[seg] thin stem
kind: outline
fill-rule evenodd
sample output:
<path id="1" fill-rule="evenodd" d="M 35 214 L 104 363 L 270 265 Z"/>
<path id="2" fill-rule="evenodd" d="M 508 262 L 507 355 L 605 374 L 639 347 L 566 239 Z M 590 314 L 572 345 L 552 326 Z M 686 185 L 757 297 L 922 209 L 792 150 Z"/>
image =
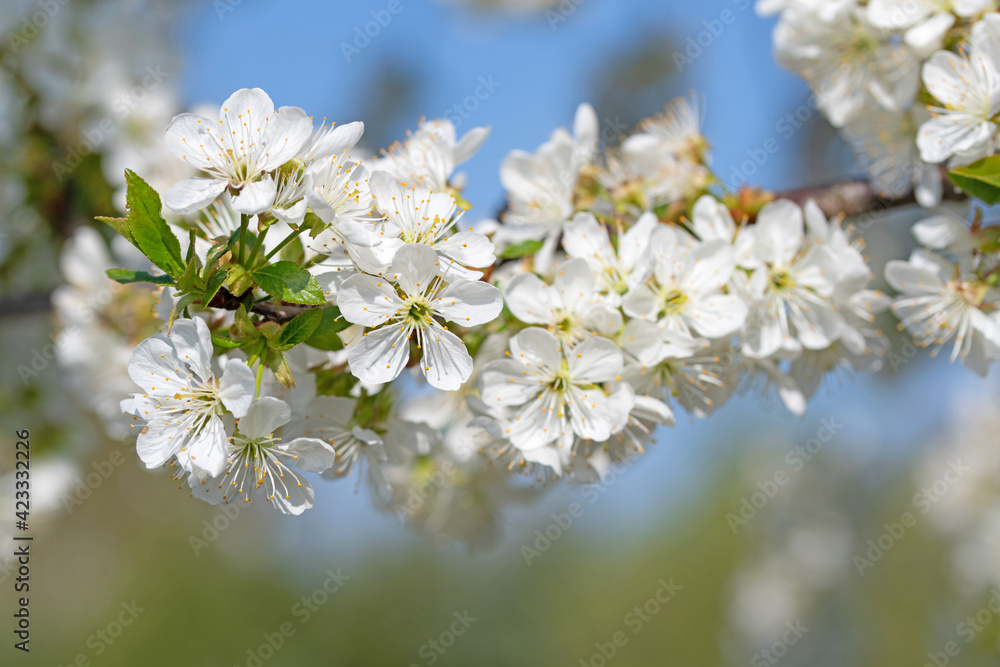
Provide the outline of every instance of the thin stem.
<path id="1" fill-rule="evenodd" d="M 264 261 L 267 261 L 293 240 L 298 237 L 302 230 L 294 230 L 264 257 Z"/>
<path id="2" fill-rule="evenodd" d="M 259 398 L 263 372 L 264 368 L 264 360 L 262 356 L 259 361 L 257 373 L 256 378 L 256 388 L 255 399 Z"/>
<path id="3" fill-rule="evenodd" d="M 239 240 L 238 263 L 242 266 L 244 261 L 245 237 L 248 225 L 249 219 L 247 215 L 241 213 L 241 227 Z"/>
<path id="4" fill-rule="evenodd" d="M 260 250 L 263 245 L 263 241 L 271 225 L 267 225 L 262 231 L 259 231 L 252 249 L 247 261 L 247 266 L 252 266 Z"/>

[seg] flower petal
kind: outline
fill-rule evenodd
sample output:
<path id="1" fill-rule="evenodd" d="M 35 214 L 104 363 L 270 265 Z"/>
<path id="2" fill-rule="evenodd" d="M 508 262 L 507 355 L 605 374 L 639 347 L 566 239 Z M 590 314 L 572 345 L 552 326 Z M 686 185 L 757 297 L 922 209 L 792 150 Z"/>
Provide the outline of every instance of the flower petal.
<path id="1" fill-rule="evenodd" d="M 433 387 L 446 391 L 456 391 L 469 379 L 473 370 L 473 361 L 460 338 L 440 325 L 427 327 L 422 338 L 423 357 L 420 363 L 425 377 Z"/>
<path id="2" fill-rule="evenodd" d="M 469 281 L 463 280 L 453 282 L 443 289 L 432 305 L 435 311 L 446 319 L 462 326 L 475 326 L 492 321 L 499 315 L 503 306 L 503 299 L 498 289 L 492 285 L 479 281 Z"/>
<path id="3" fill-rule="evenodd" d="M 164 204 L 173 211 L 182 215 L 190 214 L 205 208 L 227 189 L 228 182 L 224 180 L 201 178 L 191 178 L 174 183 L 164 194 Z"/>
<path id="4" fill-rule="evenodd" d="M 269 438 L 277 430 L 291 419 L 291 410 L 286 402 L 274 397 L 264 397 L 252 402 L 244 416 L 239 420 L 238 431 L 245 437 L 253 440 Z"/>
<path id="5" fill-rule="evenodd" d="M 380 384 L 394 380 L 403 370 L 409 357 L 409 344 L 404 328 L 395 324 L 390 324 L 368 332 L 362 336 L 351 346 L 348 356 L 348 360 L 352 373 L 365 383 Z"/>

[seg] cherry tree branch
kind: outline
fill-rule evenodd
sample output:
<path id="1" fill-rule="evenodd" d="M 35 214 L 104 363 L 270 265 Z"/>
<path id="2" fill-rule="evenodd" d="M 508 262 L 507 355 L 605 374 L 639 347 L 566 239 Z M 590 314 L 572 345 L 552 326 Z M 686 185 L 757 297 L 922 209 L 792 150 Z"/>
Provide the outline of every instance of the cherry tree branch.
<path id="1" fill-rule="evenodd" d="M 776 193 L 774 197 L 788 199 L 802 205 L 812 198 L 828 217 L 841 214 L 849 218 L 858 216 L 871 215 L 891 209 L 917 204 L 913 191 L 898 198 L 888 197 L 876 193 L 866 180 L 854 180 L 823 186 L 808 187 Z M 948 178 L 943 177 L 943 187 L 942 200 L 947 201 L 964 201 L 968 196 L 956 190 Z"/>

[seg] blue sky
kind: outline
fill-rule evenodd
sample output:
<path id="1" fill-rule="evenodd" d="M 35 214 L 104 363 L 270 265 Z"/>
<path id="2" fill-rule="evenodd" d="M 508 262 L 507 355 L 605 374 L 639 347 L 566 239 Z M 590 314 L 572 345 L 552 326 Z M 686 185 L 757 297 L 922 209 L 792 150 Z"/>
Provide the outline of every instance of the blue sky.
<path id="1" fill-rule="evenodd" d="M 185 18 L 180 33 L 186 61 L 181 89 L 185 103 L 218 102 L 242 86 L 261 86 L 280 104 L 298 105 L 315 115 L 342 122 L 362 119 L 375 77 L 386 63 L 410 73 L 420 86 L 391 135 L 398 138 L 422 116 L 437 117 L 474 92 L 482 77 L 499 84 L 463 121 L 460 133 L 478 125 L 492 125 L 492 134 L 478 154 L 463 168 L 470 180 L 465 195 L 473 204 L 472 218 L 491 217 L 503 201 L 497 166 L 512 148 L 532 150 L 557 126 L 570 124 L 576 105 L 595 96 L 594 72 L 631 51 L 645 37 L 666 41 L 691 61 L 675 59 L 683 71 L 656 91 L 661 105 L 693 88 L 704 97 L 704 132 L 714 146 L 714 165 L 722 180 L 773 137 L 778 145 L 751 180 L 774 189 L 810 185 L 799 162 L 804 132 L 785 133 L 778 123 L 805 103 L 809 91 L 797 77 L 779 69 L 772 61 L 770 35 L 773 20 L 760 19 L 746 0 L 708 0 L 696 3 L 655 0 L 577 0 L 574 11 L 558 17 L 505 18 L 421 0 L 398 0 L 399 14 L 388 14 L 389 1 L 335 2 L 303 0 L 282 3 L 242 2 L 221 16 L 207 3 Z M 756 401 L 737 399 L 708 422 L 692 424 L 681 414 L 678 426 L 661 434 L 660 443 L 630 474 L 629 483 L 612 488 L 592 524 L 630 530 L 637 522 L 654 521 L 697 489 L 712 466 L 732 451 L 731 432 L 742 431 L 798 442 L 814 434 L 821 418 L 835 415 L 848 422 L 839 446 L 874 438 L 881 448 L 877 457 L 912 450 L 921 435 L 935 431 L 948 421 L 951 405 L 945 396 L 985 390 L 977 377 L 940 359 L 932 363 L 915 362 L 904 383 L 879 377 L 848 380 L 816 399 L 803 421 L 760 411 Z M 354 496 L 352 483 L 318 488 L 318 510 L 287 528 L 294 544 L 324 547 L 343 543 L 342 536 L 362 529 L 373 539 L 398 540 L 402 532 L 395 516 L 376 517 L 365 494 Z M 393 16 L 364 47 L 345 56 L 344 49 L 375 16 Z M 541 508 L 515 519 L 509 540 L 514 542 L 545 513 Z M 829 162 L 830 155 L 810 155 L 809 159 Z M 558 493 L 550 503 L 566 503 Z"/>

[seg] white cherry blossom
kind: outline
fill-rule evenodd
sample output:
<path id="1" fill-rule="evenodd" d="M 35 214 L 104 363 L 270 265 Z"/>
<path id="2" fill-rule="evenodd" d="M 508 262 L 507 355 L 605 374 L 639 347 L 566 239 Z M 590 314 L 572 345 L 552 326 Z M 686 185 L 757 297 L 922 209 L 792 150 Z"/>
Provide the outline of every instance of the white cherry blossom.
<path id="1" fill-rule="evenodd" d="M 260 88 L 238 90 L 222 104 L 217 122 L 189 112 L 176 116 L 165 132 L 166 145 L 174 155 L 191 165 L 208 173 L 210 178 L 191 178 L 174 184 L 164 195 L 164 202 L 168 207 L 181 214 L 191 213 L 207 206 L 230 187 L 234 193 L 232 204 L 237 211 L 250 216 L 268 210 L 275 201 L 277 186 L 270 172 L 297 155 L 313 134 L 312 122 L 301 108 L 284 106 L 276 110 L 269 96 Z"/>
<path id="2" fill-rule="evenodd" d="M 148 469 L 162 466 L 176 456 L 183 469 L 190 472 L 195 468 L 212 476 L 220 474 L 226 463 L 226 431 L 221 417 L 227 410 L 238 419 L 245 414 L 255 393 L 255 376 L 244 361 L 230 358 L 221 377 L 217 377 L 212 369 L 213 350 L 208 327 L 201 318 L 179 320 L 173 326 L 169 336 L 158 335 L 140 342 L 129 361 L 129 376 L 144 390 L 123 401 L 121 410 L 146 423 L 137 439 L 137 452 Z"/>
<path id="3" fill-rule="evenodd" d="M 391 278 L 357 274 L 347 279 L 340 288 L 337 301 L 344 316 L 350 322 L 372 328 L 352 344 L 348 358 L 352 373 L 366 383 L 385 383 L 401 374 L 410 356 L 410 337 L 415 334 L 415 343 L 423 352 L 420 367 L 431 386 L 445 390 L 458 390 L 471 374 L 474 363 L 459 337 L 444 327 L 436 318 L 452 321 L 461 326 L 473 326 L 489 322 L 498 315 L 502 307 L 502 299 L 497 288 L 482 282 L 459 280 L 447 284 L 439 277 L 438 256 L 429 246 L 408 243 L 397 252 L 391 267 Z"/>
<path id="4" fill-rule="evenodd" d="M 322 473 L 333 465 L 336 453 L 329 444 L 317 438 L 303 437 L 286 441 L 274 433 L 291 420 L 291 410 L 285 402 L 273 397 L 264 397 L 253 402 L 239 422 L 237 429 L 228 442 L 226 472 L 193 485 L 193 495 L 215 504 L 241 499 L 248 503 L 254 498 L 261 495 L 283 514 L 298 515 L 314 505 L 314 493 L 312 487 L 299 471 Z"/>

